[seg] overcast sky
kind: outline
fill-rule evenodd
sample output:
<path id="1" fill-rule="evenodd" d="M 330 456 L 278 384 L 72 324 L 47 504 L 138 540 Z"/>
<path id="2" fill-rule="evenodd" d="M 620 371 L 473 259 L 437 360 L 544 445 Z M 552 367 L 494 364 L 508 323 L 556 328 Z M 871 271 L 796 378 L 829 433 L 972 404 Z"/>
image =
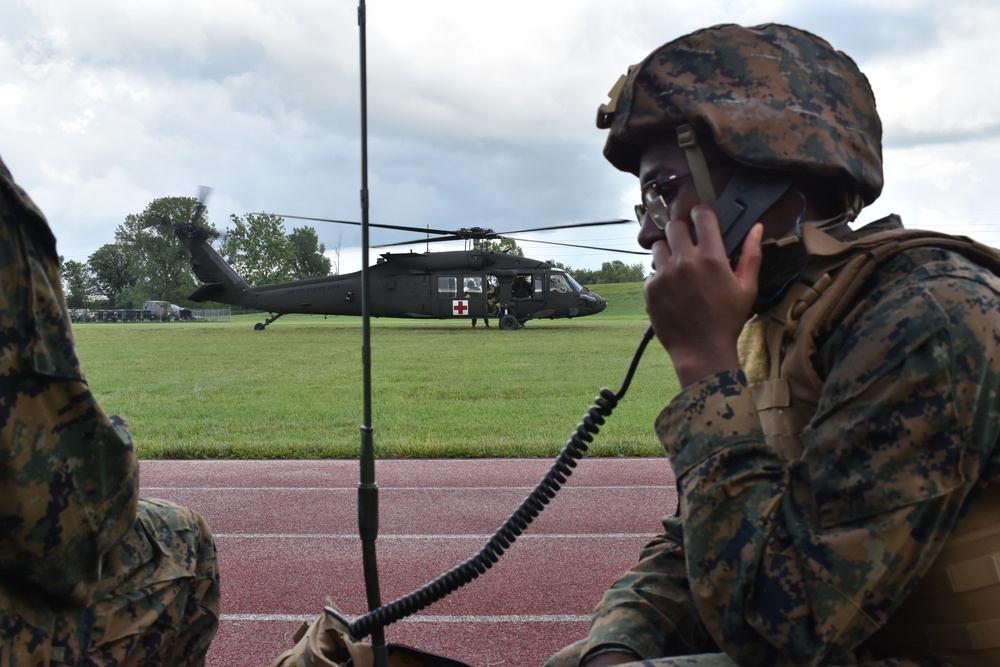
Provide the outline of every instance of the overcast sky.
<path id="1" fill-rule="evenodd" d="M 861 215 L 862 222 L 896 211 L 908 225 L 966 234 L 1000 246 L 995 178 L 1000 172 L 1000 4 L 993 0 L 838 0 L 702 0 L 696 3 L 670 0 L 369 0 L 367 34 L 370 221 L 444 229 L 477 226 L 503 231 L 631 216 L 639 192 L 633 178 L 615 171 L 601 156 L 605 133 L 595 128 L 596 110 L 621 72 L 661 43 L 716 22 L 785 22 L 817 33 L 854 58 L 873 84 L 884 126 L 886 186 L 882 198 Z M 0 7 L 0 154 L 19 182 L 47 214 L 64 257 L 82 262 L 113 237 L 116 226 L 159 196 L 195 196 L 200 185 L 211 185 L 210 219 L 224 227 L 230 215 L 257 211 L 359 220 L 361 175 L 358 1 L 354 0 L 5 0 Z M 522 243 L 528 256 L 596 269 L 606 260 L 643 261 L 635 256 Z M 636 224 L 535 237 L 635 249 Z M 341 271 L 358 270 L 358 229 L 311 222 L 329 249 L 341 245 Z M 372 244 L 397 240 L 401 237 L 373 229 Z"/>

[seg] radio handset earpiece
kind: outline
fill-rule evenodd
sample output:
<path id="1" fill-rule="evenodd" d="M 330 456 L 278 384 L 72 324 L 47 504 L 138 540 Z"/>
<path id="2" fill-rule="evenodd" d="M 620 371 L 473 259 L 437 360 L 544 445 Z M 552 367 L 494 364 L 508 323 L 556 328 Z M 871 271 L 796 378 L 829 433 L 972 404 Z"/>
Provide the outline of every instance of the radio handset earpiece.
<path id="1" fill-rule="evenodd" d="M 715 203 L 714 208 L 718 218 L 727 256 L 733 261 L 737 258 L 739 249 L 744 239 L 754 225 L 766 211 L 772 207 L 791 187 L 791 180 L 782 174 L 752 169 L 741 166 L 737 167 L 722 194 Z"/>
<path id="2" fill-rule="evenodd" d="M 737 166 L 722 194 L 717 197 L 706 160 L 692 127 L 686 124 L 677 128 L 678 146 L 684 150 L 700 202 L 713 207 L 717 215 L 726 253 L 732 262 L 736 260 L 742 242 L 749 231 L 765 212 L 773 206 L 791 187 L 791 179 L 781 173 Z"/>

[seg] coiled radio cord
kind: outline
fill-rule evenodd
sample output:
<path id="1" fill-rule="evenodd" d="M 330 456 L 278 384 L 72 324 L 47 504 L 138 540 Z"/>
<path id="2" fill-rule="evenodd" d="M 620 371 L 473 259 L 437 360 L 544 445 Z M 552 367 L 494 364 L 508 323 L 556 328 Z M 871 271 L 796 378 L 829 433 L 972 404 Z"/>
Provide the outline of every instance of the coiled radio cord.
<path id="1" fill-rule="evenodd" d="M 474 580 L 491 568 L 555 496 L 572 472 L 605 421 L 628 390 L 644 350 L 653 336 L 653 329 L 649 326 L 636 350 L 620 390 L 616 394 L 607 388 L 602 388 L 593 405 L 585 415 L 545 476 L 477 554 L 419 589 L 369 612 L 352 622 L 348 621 L 339 611 L 329 606 L 325 607 L 325 612 L 332 615 L 345 625 L 356 640 L 368 635 L 376 628 L 388 625 L 415 613 L 441 599 Z"/>

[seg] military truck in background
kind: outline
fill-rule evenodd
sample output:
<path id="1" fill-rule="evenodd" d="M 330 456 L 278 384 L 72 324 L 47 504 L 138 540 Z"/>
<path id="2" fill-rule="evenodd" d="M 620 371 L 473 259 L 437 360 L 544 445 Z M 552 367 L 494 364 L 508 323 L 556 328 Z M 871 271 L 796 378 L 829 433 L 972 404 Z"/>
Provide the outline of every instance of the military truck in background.
<path id="1" fill-rule="evenodd" d="M 183 308 L 166 301 L 145 301 L 143 307 L 143 311 L 152 313 L 152 321 L 190 321 L 193 319 L 191 309 Z"/>
<path id="2" fill-rule="evenodd" d="M 71 321 L 76 322 L 181 322 L 190 321 L 194 319 L 191 309 L 181 307 L 166 301 L 156 301 L 150 300 L 144 302 L 142 309 L 75 309 L 71 311 Z"/>

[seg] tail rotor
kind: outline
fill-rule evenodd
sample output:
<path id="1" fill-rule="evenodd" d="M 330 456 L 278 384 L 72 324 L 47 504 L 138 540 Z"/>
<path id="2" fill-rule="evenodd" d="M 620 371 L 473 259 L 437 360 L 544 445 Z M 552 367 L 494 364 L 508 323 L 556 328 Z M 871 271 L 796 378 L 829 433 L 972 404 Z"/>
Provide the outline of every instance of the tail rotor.
<path id="1" fill-rule="evenodd" d="M 175 229 L 178 234 L 191 238 L 203 236 L 207 237 L 208 233 L 206 229 L 199 224 L 206 208 L 206 203 L 208 198 L 212 191 L 212 188 L 204 185 L 199 187 L 199 193 L 197 201 L 187 222 L 176 226 Z"/>

